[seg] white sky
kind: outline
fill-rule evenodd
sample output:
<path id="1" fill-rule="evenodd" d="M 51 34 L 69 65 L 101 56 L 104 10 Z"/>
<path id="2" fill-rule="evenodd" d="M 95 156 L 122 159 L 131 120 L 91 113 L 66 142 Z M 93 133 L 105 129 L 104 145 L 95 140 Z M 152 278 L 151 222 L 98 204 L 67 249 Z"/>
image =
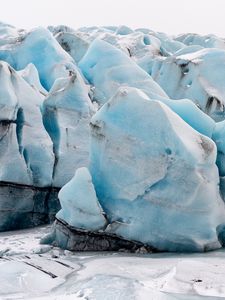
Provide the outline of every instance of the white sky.
<path id="1" fill-rule="evenodd" d="M 12 24 L 17 27 L 29 29 L 38 26 L 43 26 L 65 24 L 75 28 L 84 26 L 101 25 L 127 25 L 133 28 L 144 27 L 154 30 L 174 34 L 188 32 L 194 32 L 204 34 L 213 33 L 225 38 L 225 0 L 0 0 L 0 21 Z"/>

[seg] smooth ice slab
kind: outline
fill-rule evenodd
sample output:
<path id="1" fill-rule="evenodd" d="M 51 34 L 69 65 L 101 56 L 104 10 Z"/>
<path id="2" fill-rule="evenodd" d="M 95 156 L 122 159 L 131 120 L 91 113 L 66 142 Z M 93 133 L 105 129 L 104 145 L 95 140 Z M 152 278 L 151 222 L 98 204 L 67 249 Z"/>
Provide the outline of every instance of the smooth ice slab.
<path id="1" fill-rule="evenodd" d="M 93 185 L 91 176 L 87 168 L 84 167 L 77 169 L 75 176 L 60 190 L 58 197 L 59 197 L 62 208 L 57 214 L 57 218 L 63 220 L 71 226 L 82 229 L 86 229 L 90 231 L 96 231 L 102 229 L 106 226 L 106 220 L 104 216 L 103 211 L 100 205 L 96 196 L 95 189 Z"/>

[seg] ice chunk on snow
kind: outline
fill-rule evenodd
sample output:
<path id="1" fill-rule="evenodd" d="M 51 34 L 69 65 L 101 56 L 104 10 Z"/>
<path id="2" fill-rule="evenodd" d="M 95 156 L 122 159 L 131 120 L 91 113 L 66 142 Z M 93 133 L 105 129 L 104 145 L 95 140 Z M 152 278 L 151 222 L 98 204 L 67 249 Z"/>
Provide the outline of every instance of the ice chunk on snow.
<path id="1" fill-rule="evenodd" d="M 75 176 L 61 189 L 59 193 L 59 197 L 62 208 L 57 214 L 57 218 L 65 221 L 71 226 L 82 229 L 87 229 L 91 231 L 95 231 L 104 228 L 106 224 L 106 220 L 103 214 L 103 211 L 97 199 L 91 176 L 87 168 L 84 167 L 77 169 Z"/>
<path id="2" fill-rule="evenodd" d="M 98 198 L 111 223 L 107 230 L 125 238 L 150 244 L 161 250 L 182 251 L 202 251 L 221 247 L 217 237 L 216 227 L 224 221 L 225 216 L 224 203 L 220 197 L 218 188 L 219 178 L 217 168 L 215 164 L 216 156 L 216 148 L 214 143 L 208 138 L 196 132 L 164 104 L 156 101 L 151 101 L 138 96 L 137 90 L 130 88 L 121 88 L 117 94 L 96 113 L 91 122 L 92 130 L 90 169 Z"/>

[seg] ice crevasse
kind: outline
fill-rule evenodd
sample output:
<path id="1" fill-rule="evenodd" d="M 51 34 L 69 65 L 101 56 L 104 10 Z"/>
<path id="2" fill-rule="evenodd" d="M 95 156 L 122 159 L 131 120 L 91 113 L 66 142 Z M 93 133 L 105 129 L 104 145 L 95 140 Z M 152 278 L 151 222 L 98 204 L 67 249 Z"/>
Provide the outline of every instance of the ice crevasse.
<path id="1" fill-rule="evenodd" d="M 143 246 L 162 251 L 206 251 L 222 247 L 225 242 L 225 208 L 224 204 L 225 190 L 225 133 L 223 68 L 225 63 L 225 50 L 221 39 L 209 36 L 186 35 L 175 37 L 145 29 L 133 30 L 125 26 L 82 28 L 75 30 L 66 26 L 33 29 L 29 32 L 17 29 L 5 24 L 0 24 L 0 127 L 1 131 L 0 144 L 0 230 L 16 229 L 33 226 L 51 221 L 56 212 L 56 221 L 52 234 L 43 241 L 73 250 L 105 250 Z"/>

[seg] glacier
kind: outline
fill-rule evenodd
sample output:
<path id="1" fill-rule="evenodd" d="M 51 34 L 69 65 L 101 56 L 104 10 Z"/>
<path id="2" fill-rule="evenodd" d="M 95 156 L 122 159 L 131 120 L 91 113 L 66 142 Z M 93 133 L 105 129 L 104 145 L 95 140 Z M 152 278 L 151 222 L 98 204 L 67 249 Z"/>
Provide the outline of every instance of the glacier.
<path id="1" fill-rule="evenodd" d="M 0 163 L 0 231 L 32 227 L 50 222 L 56 217 L 52 232 L 41 241 L 72 250 L 125 250 L 135 251 L 144 247 L 146 251 L 193 251 L 200 252 L 222 248 L 225 243 L 225 118 L 224 112 L 225 98 L 224 73 L 225 51 L 224 40 L 212 35 L 202 36 L 194 34 L 171 36 L 145 28 L 133 29 L 126 26 L 86 27 L 75 29 L 63 25 L 35 28 L 29 31 L 18 29 L 8 24 L 0 23 Z"/>
<path id="2" fill-rule="evenodd" d="M 150 101 L 146 95 L 134 88 L 121 88 L 94 116 L 91 121 L 92 134 L 90 156 L 90 169 L 99 201 L 107 215 L 108 225 L 104 230 L 108 233 L 115 234 L 127 239 L 142 242 L 160 250 L 181 251 L 202 251 L 219 247 L 217 228 L 223 221 L 225 216 L 224 203 L 220 197 L 218 185 L 219 181 L 218 170 L 215 163 L 216 159 L 216 146 L 208 137 L 199 134 L 194 130 L 164 104 L 157 101 Z M 57 215 L 73 227 L 82 228 L 79 224 L 73 224 L 66 219 L 63 208 L 62 213 Z M 96 231 L 95 225 L 89 224 L 90 231 Z M 79 205 L 80 197 L 76 196 L 75 204 Z M 78 222 L 79 218 L 74 212 L 74 222 Z M 62 206 L 67 203 L 63 197 L 61 201 Z M 70 213 L 73 205 L 67 208 Z M 89 216 L 87 208 L 85 219 Z M 66 186 L 59 193 L 63 193 Z M 76 195 L 75 191 L 70 194 Z M 81 173 L 77 173 L 76 178 Z M 76 184 L 74 180 L 74 189 Z"/>

